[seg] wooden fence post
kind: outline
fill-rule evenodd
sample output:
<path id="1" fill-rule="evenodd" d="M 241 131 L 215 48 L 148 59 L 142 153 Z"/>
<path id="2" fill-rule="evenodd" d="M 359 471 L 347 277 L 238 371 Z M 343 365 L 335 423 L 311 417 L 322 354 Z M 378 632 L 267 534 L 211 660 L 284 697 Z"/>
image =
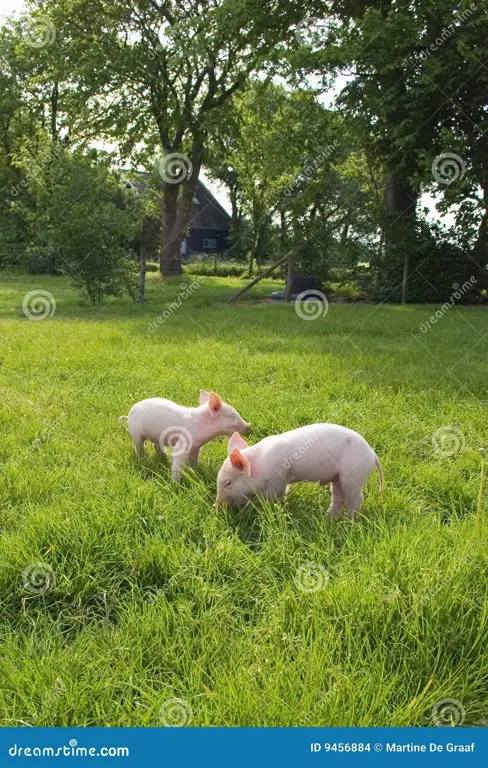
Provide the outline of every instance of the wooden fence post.
<path id="1" fill-rule="evenodd" d="M 294 268 L 296 260 L 296 253 L 293 253 L 290 258 L 288 262 L 287 281 L 286 286 L 286 290 L 285 299 L 288 303 L 291 301 L 292 287 Z"/>

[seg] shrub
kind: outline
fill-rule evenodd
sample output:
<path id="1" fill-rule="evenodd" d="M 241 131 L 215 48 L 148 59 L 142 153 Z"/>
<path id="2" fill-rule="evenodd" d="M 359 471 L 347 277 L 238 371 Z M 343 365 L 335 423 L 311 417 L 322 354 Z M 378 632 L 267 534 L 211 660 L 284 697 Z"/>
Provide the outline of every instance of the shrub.
<path id="1" fill-rule="evenodd" d="M 479 270 L 465 251 L 446 239 L 437 226 L 420 222 L 417 229 L 417 237 L 409 257 L 409 275 L 407 299 L 408 303 L 442 303 L 452 296 L 457 287 L 466 283 L 472 276 L 477 277 Z M 376 279 L 367 289 L 368 297 L 377 300 L 393 302 L 399 301 L 403 276 L 403 254 L 400 243 L 397 251 L 381 257 L 375 262 Z M 475 290 L 463 292 L 459 302 L 468 303 L 480 297 L 475 282 Z"/>
<path id="2" fill-rule="evenodd" d="M 107 162 L 100 162 L 95 151 L 85 155 L 64 150 L 49 156 L 45 162 L 40 161 L 36 171 L 29 176 L 29 189 L 35 200 L 34 207 L 24 207 L 24 215 L 29 224 L 31 244 L 26 251 L 28 265 L 31 271 L 62 272 L 70 276 L 73 282 L 92 303 L 100 303 L 105 296 L 120 296 L 125 290 L 134 298 L 137 275 L 137 266 L 130 244 L 139 230 L 140 220 L 139 202 L 133 191 L 122 188 L 114 175 L 110 173 Z"/>
<path id="3" fill-rule="evenodd" d="M 184 272 L 188 274 L 206 276 L 231 277 L 235 277 L 248 279 L 248 264 L 233 262 L 196 261 L 184 266 Z M 255 276 L 266 270 L 266 265 L 259 270 L 255 270 L 254 274 Z"/>

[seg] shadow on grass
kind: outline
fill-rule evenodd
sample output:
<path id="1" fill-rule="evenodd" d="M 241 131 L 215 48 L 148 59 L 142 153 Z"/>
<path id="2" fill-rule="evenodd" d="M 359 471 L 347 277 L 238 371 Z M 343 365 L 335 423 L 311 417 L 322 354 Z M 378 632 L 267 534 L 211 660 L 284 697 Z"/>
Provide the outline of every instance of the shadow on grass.
<path id="1" fill-rule="evenodd" d="M 260 548 L 263 540 L 263 524 L 261 512 L 258 505 L 250 503 L 241 508 L 224 508 L 222 513 L 226 516 L 229 526 L 243 543 L 254 551 Z"/>
<path id="2" fill-rule="evenodd" d="M 132 460 L 132 464 L 136 472 L 145 480 L 156 482 L 163 479 L 171 480 L 171 475 L 170 468 L 171 464 L 168 457 L 155 454 L 148 454 L 147 451 L 145 457 L 141 459 L 134 455 Z"/>

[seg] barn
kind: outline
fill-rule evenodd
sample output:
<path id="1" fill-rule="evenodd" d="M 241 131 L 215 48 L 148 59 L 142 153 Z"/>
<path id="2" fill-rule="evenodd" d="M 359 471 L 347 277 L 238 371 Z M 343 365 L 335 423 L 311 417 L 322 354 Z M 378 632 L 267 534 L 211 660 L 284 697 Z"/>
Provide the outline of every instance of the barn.
<path id="1" fill-rule="evenodd" d="M 182 258 L 187 258 L 196 253 L 222 253 L 228 249 L 228 240 L 230 225 L 230 216 L 200 179 L 198 180 L 194 194 L 187 235 L 181 249 Z M 134 188 L 142 195 L 149 187 L 149 174 L 138 171 L 130 171 L 123 169 L 122 174 L 131 174 L 135 181 L 124 178 L 125 186 Z"/>
<path id="2" fill-rule="evenodd" d="M 209 252 L 220 253 L 228 249 L 228 240 L 230 221 L 230 216 L 215 198 L 200 179 L 196 186 L 189 223 L 189 231 L 186 241 L 187 254 Z"/>

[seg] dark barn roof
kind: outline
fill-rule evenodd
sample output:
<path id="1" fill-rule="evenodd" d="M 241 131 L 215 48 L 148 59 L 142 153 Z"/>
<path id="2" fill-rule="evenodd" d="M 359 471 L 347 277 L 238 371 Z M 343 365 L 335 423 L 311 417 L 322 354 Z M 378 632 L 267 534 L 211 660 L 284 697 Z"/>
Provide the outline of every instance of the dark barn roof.
<path id="1" fill-rule="evenodd" d="M 228 231 L 230 224 L 230 216 L 215 198 L 202 181 L 198 179 L 195 191 L 189 223 L 189 228 L 212 230 Z M 132 172 L 134 181 L 125 180 L 125 184 L 134 188 L 142 195 L 149 187 L 149 174 L 137 171 L 138 172 Z"/>
<path id="2" fill-rule="evenodd" d="M 196 187 L 189 224 L 190 227 L 200 229 L 229 230 L 230 216 L 201 181 L 199 180 Z"/>

